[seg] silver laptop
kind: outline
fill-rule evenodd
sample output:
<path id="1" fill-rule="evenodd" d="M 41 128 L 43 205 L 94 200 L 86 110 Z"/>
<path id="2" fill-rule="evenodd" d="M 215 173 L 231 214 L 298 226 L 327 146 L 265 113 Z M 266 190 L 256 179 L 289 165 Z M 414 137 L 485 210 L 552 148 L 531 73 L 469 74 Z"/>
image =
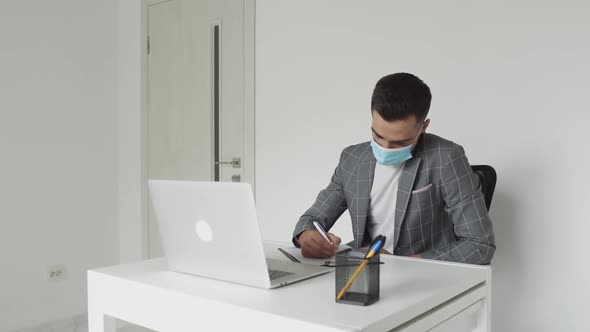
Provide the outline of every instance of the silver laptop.
<path id="1" fill-rule="evenodd" d="M 330 268 L 265 258 L 251 186 L 245 183 L 201 182 L 182 181 L 149 180 L 150 195 L 161 237 L 163 247 L 170 269 L 174 271 L 263 288 L 274 288 L 329 272 Z"/>

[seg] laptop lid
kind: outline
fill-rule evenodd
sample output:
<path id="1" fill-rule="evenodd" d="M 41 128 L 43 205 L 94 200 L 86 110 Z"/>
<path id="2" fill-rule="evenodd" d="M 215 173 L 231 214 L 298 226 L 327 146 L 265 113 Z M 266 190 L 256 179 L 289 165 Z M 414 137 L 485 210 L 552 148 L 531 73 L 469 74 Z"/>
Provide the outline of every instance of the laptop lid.
<path id="1" fill-rule="evenodd" d="M 264 288 L 269 288 L 270 284 L 251 186 L 244 183 L 176 181 L 160 180 L 148 180 L 151 199 L 161 237 L 163 249 L 168 260 L 169 268 L 174 271 Z"/>

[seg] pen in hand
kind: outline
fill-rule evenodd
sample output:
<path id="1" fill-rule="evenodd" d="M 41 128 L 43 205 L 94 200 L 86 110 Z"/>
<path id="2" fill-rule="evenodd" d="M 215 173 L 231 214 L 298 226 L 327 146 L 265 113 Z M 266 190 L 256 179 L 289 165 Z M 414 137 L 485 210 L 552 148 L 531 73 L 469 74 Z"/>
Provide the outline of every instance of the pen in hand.
<path id="1" fill-rule="evenodd" d="M 301 254 L 306 258 L 323 258 L 332 257 L 338 250 L 342 239 L 331 233 L 326 233 L 318 222 L 318 225 L 315 225 L 310 229 L 304 231 L 297 237 L 298 243 L 301 249 Z M 318 230 L 317 226 L 320 226 Z"/>
<path id="2" fill-rule="evenodd" d="M 313 223 L 314 227 L 318 230 L 322 237 L 332 245 L 334 245 L 333 243 L 328 237 L 322 226 L 317 221 L 313 221 Z"/>

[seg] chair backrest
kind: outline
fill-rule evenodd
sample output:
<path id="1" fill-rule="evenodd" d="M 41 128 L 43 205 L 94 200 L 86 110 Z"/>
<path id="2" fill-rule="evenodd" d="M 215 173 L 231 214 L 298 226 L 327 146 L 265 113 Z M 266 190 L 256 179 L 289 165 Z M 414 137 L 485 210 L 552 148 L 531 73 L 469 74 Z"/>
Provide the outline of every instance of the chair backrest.
<path id="1" fill-rule="evenodd" d="M 486 206 L 489 212 L 491 204 L 492 199 L 496 184 L 497 175 L 493 167 L 486 165 L 472 165 L 472 170 L 478 177 L 480 181 L 482 190 L 484 197 Z"/>

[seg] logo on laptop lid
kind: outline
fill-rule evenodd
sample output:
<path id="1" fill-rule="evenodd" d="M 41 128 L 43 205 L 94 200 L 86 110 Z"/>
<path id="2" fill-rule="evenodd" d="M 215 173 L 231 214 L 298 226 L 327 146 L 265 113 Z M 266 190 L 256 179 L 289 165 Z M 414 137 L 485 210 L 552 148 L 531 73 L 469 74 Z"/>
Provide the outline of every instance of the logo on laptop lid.
<path id="1" fill-rule="evenodd" d="M 212 230 L 208 223 L 202 220 L 198 220 L 195 225 L 195 229 L 196 233 L 200 240 L 204 242 L 211 242 L 212 240 L 213 235 L 212 234 Z"/>

